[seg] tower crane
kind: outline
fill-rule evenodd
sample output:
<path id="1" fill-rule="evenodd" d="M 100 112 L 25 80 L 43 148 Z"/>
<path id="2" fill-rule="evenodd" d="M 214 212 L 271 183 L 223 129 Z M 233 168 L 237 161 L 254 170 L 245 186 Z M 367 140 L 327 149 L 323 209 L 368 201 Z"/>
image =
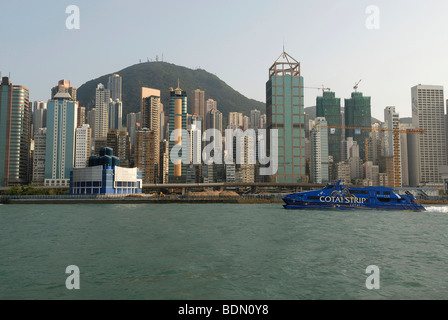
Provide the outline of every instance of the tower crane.
<path id="1" fill-rule="evenodd" d="M 316 127 L 328 128 L 343 129 L 354 129 L 374 131 L 393 132 L 394 158 L 393 156 L 394 164 L 394 187 L 401 187 L 400 178 L 400 170 L 399 161 L 400 157 L 399 148 L 399 133 L 412 134 L 422 134 L 426 131 L 422 129 L 400 129 L 399 126 L 400 121 L 398 121 L 397 125 L 394 129 L 384 128 L 361 127 L 339 126 L 330 126 L 316 125 Z M 367 143 L 366 146 L 367 149 Z"/>
<path id="2" fill-rule="evenodd" d="M 325 88 L 323 84 L 322 87 L 304 87 L 302 88 L 311 89 L 315 89 L 322 90 L 322 92 L 327 91 L 331 91 L 331 89 L 329 88 Z"/>
<path id="3" fill-rule="evenodd" d="M 352 88 L 356 91 L 354 92 L 357 92 L 358 86 L 362 79 L 360 80 L 356 83 L 355 82 L 355 86 Z"/>

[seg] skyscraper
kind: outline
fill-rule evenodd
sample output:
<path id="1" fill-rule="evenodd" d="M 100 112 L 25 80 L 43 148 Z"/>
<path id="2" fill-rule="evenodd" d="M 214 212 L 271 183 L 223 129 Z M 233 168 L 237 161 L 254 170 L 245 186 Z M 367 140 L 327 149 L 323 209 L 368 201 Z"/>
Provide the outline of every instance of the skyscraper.
<path id="1" fill-rule="evenodd" d="M 206 119 L 206 129 L 216 129 L 220 131 L 220 132 L 222 136 L 223 131 L 222 122 L 222 113 L 218 110 L 214 108 L 213 109 L 207 112 Z"/>
<path id="2" fill-rule="evenodd" d="M 439 172 L 439 167 L 447 164 L 446 143 L 444 116 L 444 99 L 443 86 L 425 85 L 418 85 L 411 88 L 412 100 L 412 121 L 414 127 L 425 130 L 424 134 L 419 134 L 419 161 L 420 183 L 424 184 L 433 185 L 441 184 L 442 182 Z"/>
<path id="3" fill-rule="evenodd" d="M 121 101 L 122 99 L 122 78 L 121 76 L 117 74 L 112 74 L 114 75 L 109 76 L 108 81 L 108 87 L 107 87 L 110 91 L 110 97 L 113 101 L 117 100 L 117 99 Z"/>
<path id="4" fill-rule="evenodd" d="M 33 121 L 34 134 L 35 134 L 42 128 L 46 128 L 46 119 L 47 105 L 45 102 L 41 101 L 36 101 L 35 103 L 34 101 Z"/>
<path id="5" fill-rule="evenodd" d="M 243 127 L 243 114 L 238 112 L 229 112 L 228 124 L 228 128 L 235 129 L 242 127 Z"/>
<path id="6" fill-rule="evenodd" d="M 261 113 L 259 110 L 255 109 L 250 111 L 250 128 L 257 130 L 259 127 L 260 123 Z"/>
<path id="7" fill-rule="evenodd" d="M 147 148 L 147 153 L 146 166 L 152 166 L 149 172 L 151 172 L 149 179 L 151 179 L 153 183 L 157 181 L 159 168 L 160 136 L 160 113 L 161 109 L 160 96 L 160 90 L 142 87 L 141 92 L 141 129 L 147 129 L 152 132 L 152 134 L 144 133 L 144 139 L 139 141 L 141 142 L 145 141 L 145 145 Z M 144 178 L 148 179 L 148 176 L 142 168 Z M 154 139 L 154 141 L 146 142 L 147 139 Z"/>
<path id="8" fill-rule="evenodd" d="M 316 117 L 324 117 L 328 124 L 328 126 L 341 126 L 341 111 L 340 98 L 336 98 L 334 92 L 325 92 L 325 90 L 321 96 L 316 97 Z M 329 128 L 328 133 L 328 154 L 332 156 L 335 164 L 341 160 L 341 149 L 340 149 L 342 138 L 342 129 L 336 128 Z"/>
<path id="9" fill-rule="evenodd" d="M 33 160 L 32 183 L 35 184 L 44 184 L 45 176 L 45 168 L 46 146 L 46 128 L 41 128 L 35 132 L 34 137 L 34 147 Z"/>
<path id="10" fill-rule="evenodd" d="M 76 148 L 75 157 L 75 168 L 83 168 L 87 167 L 89 158 L 91 155 L 91 130 L 89 124 L 85 124 L 76 129 L 76 143 L 75 150 Z"/>
<path id="11" fill-rule="evenodd" d="M 75 87 L 70 86 L 70 81 L 66 80 L 60 80 L 57 86 L 53 87 L 51 90 L 51 99 L 53 99 L 56 94 L 60 92 L 63 93 L 69 93 L 70 97 L 70 100 L 75 101 L 77 101 L 77 88 Z"/>
<path id="12" fill-rule="evenodd" d="M 109 110 L 108 115 L 109 113 L 108 129 L 114 129 L 119 130 L 122 126 L 122 121 L 123 123 L 122 116 L 122 102 L 118 99 L 114 100 L 110 99 L 109 106 Z M 116 150 L 113 151 L 116 152 Z"/>
<path id="13" fill-rule="evenodd" d="M 94 131 L 95 135 L 95 138 L 100 137 L 106 137 L 108 129 L 108 116 L 110 97 L 110 90 L 105 89 L 104 85 L 100 83 L 97 87 L 96 91 L 95 110 L 96 108 L 95 117 L 95 127 Z"/>
<path id="14" fill-rule="evenodd" d="M 198 89 L 197 89 L 193 91 L 193 101 L 192 112 L 193 116 L 195 114 L 200 115 L 203 120 L 205 116 L 207 111 L 206 109 L 205 100 L 205 91 Z"/>
<path id="15" fill-rule="evenodd" d="M 3 77 L 0 86 L 0 186 L 7 186 L 28 183 L 29 178 L 30 156 L 30 132 L 31 110 L 31 105 L 29 101 L 29 89 L 20 85 L 13 85 L 8 77 Z"/>
<path id="16" fill-rule="evenodd" d="M 285 52 L 282 53 L 269 70 L 269 79 L 266 84 L 267 127 L 268 131 L 275 129 L 278 130 L 278 169 L 277 173 L 273 178 L 278 182 L 306 182 L 307 178 L 305 174 L 305 134 L 304 129 L 305 125 L 303 85 L 304 86 L 303 78 L 300 71 L 300 63 Z M 272 154 L 270 139 L 268 139 L 268 153 Z"/>
<path id="17" fill-rule="evenodd" d="M 139 113 L 131 113 L 127 114 L 126 119 L 126 125 L 131 141 L 131 145 L 133 151 L 134 149 L 135 135 L 136 131 L 140 128 L 140 118 L 141 112 L 137 112 Z"/>
<path id="18" fill-rule="evenodd" d="M 360 92 L 352 92 L 350 99 L 345 99 L 344 115 L 345 117 L 345 126 L 350 127 L 371 127 L 371 98 L 366 96 L 366 97 Z M 365 160 L 366 156 L 366 141 L 369 137 L 369 130 L 355 129 L 345 129 L 345 138 L 353 137 L 353 140 L 357 142 L 357 143 L 360 148 L 360 158 Z"/>
<path id="19" fill-rule="evenodd" d="M 207 99 L 205 108 L 204 115 L 209 111 L 214 108 L 216 109 L 218 108 L 217 105 L 217 101 L 216 101 L 212 99 Z"/>
<path id="20" fill-rule="evenodd" d="M 398 141 L 397 151 L 398 157 L 395 157 L 394 132 L 392 131 L 385 131 L 383 136 L 384 142 L 384 156 L 392 158 L 392 164 L 394 169 L 396 164 L 398 165 L 399 171 L 399 177 L 395 177 L 395 170 L 391 170 L 388 176 L 391 186 L 396 187 L 402 187 L 402 176 L 401 155 L 401 151 L 400 138 Z M 384 113 L 384 128 L 389 129 L 399 129 L 399 114 L 395 111 L 395 107 L 391 106 L 385 108 Z M 399 185 L 395 185 L 395 181 L 399 182 Z M 399 163 L 395 164 L 396 160 Z"/>
<path id="21" fill-rule="evenodd" d="M 168 125 L 169 139 L 169 151 L 171 152 L 175 145 L 181 146 L 183 142 L 183 136 L 178 135 L 174 141 L 171 140 L 171 136 L 173 131 L 181 129 L 187 129 L 186 123 L 187 117 L 187 96 L 186 92 L 182 90 L 179 85 L 176 89 L 170 88 L 169 110 L 170 110 Z M 186 169 L 186 164 L 180 163 L 174 164 L 170 158 L 169 167 L 169 176 L 168 178 L 169 182 L 185 182 L 186 180 L 185 174 L 182 178 L 182 173 L 185 173 Z M 182 158 L 186 159 L 184 158 L 188 155 L 182 154 Z M 189 145 L 186 145 L 186 149 L 188 150 Z"/>
<path id="22" fill-rule="evenodd" d="M 75 160 L 75 135 L 77 124 L 77 119 L 78 103 L 72 100 L 69 93 L 63 92 L 58 92 L 47 104 L 47 123 L 46 146 L 45 175 L 45 186 L 68 186 L 70 179 L 70 173 L 73 169 Z"/>
<path id="23" fill-rule="evenodd" d="M 328 134 L 328 128 L 324 128 L 328 125 L 326 119 L 323 117 L 317 117 L 315 120 L 315 124 L 316 126 L 312 129 L 311 134 L 311 181 L 315 183 L 325 183 L 329 181 L 329 164 L 328 151 L 329 147 Z M 318 127 L 323 125 L 324 127 Z"/>
<path id="24" fill-rule="evenodd" d="M 135 158 L 135 165 L 142 173 L 142 177 L 143 183 L 148 183 L 152 184 L 157 182 L 157 166 L 155 165 L 154 152 L 155 147 L 154 143 L 156 143 L 155 132 L 146 128 L 146 127 L 136 132 L 135 143 L 136 146 L 134 160 Z M 157 159 L 158 164 L 159 159 Z"/>

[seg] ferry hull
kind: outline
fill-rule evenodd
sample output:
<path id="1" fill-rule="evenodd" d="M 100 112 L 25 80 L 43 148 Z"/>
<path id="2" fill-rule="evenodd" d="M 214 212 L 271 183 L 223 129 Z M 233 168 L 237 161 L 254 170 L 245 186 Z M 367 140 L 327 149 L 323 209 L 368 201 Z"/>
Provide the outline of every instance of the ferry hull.
<path id="1" fill-rule="evenodd" d="M 324 188 L 320 190 L 309 191 L 291 194 L 284 197 L 283 200 L 285 202 L 284 209 L 327 209 L 350 210 L 382 210 L 395 211 L 399 210 L 408 211 L 427 211 L 422 205 L 418 203 L 412 194 L 408 192 L 405 194 L 398 194 L 391 188 L 381 186 L 375 187 L 350 188 L 340 184 L 340 180 L 336 185 L 329 184 Z"/>

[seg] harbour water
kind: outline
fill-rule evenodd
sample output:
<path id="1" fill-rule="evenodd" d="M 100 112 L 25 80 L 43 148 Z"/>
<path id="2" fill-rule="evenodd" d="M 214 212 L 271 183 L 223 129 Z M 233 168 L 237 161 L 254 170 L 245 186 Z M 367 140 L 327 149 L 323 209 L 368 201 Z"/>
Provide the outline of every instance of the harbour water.
<path id="1" fill-rule="evenodd" d="M 79 204 L 75 205 L 0 205 L 0 299 L 266 299 L 270 300 L 327 299 L 448 299 L 448 294 L 448 206 L 427 205 L 427 212 L 346 211 L 322 210 L 310 211 L 284 210 L 280 204 Z M 66 289 L 66 267 L 75 264 L 80 270 L 80 290 Z M 379 268 L 379 289 L 366 289 L 366 268 L 372 264 Z"/>

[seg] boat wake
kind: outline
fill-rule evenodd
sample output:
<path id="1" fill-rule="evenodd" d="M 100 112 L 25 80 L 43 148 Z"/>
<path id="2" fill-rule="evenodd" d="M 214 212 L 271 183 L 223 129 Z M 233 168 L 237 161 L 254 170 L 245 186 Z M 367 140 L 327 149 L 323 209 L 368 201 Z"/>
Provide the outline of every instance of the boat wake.
<path id="1" fill-rule="evenodd" d="M 448 213 L 448 206 L 425 206 L 426 211 L 429 212 Z"/>

